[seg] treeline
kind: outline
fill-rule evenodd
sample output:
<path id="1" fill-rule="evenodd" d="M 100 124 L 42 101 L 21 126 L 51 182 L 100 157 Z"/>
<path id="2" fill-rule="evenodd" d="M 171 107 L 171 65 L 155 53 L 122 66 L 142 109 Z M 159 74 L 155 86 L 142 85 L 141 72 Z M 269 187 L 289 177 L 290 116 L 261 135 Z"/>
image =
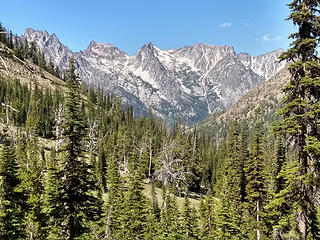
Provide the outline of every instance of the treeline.
<path id="1" fill-rule="evenodd" d="M 23 39 L 13 34 L 11 30 L 10 31 L 3 26 L 0 21 L 0 42 L 12 50 L 16 57 L 22 60 L 26 59 L 30 61 L 41 68 L 47 71 L 58 78 L 65 80 L 66 72 L 61 70 L 60 71 L 59 67 L 54 65 L 54 64 L 51 58 L 48 62 L 45 58 L 44 52 L 37 46 L 35 42 L 28 42 L 27 39 Z"/>

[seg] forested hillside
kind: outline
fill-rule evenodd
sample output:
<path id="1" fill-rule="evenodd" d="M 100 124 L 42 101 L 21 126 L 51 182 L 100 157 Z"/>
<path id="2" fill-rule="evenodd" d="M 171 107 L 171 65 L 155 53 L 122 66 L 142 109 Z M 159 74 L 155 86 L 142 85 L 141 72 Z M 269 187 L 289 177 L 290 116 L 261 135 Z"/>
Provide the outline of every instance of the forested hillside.
<path id="1" fill-rule="evenodd" d="M 266 109 L 266 105 L 248 108 L 250 118 L 242 117 L 243 110 L 228 119 L 216 132 L 212 130 L 215 126 L 202 125 L 201 132 L 196 128 L 186 128 L 181 119 L 170 129 L 161 119 L 154 117 L 150 109 L 148 117 L 135 118 L 132 108 L 123 106 L 119 98 L 101 90 L 89 88 L 82 83 L 77 74 L 74 59 L 70 59 L 67 71 L 63 73 L 57 68 L 39 60 L 42 54 L 40 49 L 32 49 L 33 43 L 14 43 L 12 34 L 0 34 L 0 55 L 1 59 L 0 80 L 0 239 L 69 239 L 105 239 L 112 240 L 125 239 L 146 240 L 157 239 L 229 240 L 256 239 L 299 240 L 320 239 L 319 178 L 320 144 L 320 109 L 319 58 L 316 50 L 319 43 L 319 2 L 315 0 L 301 1 L 295 0 L 289 6 L 292 12 L 289 17 L 298 27 L 297 33 L 291 36 L 294 40 L 290 49 L 281 55 L 281 60 L 291 62 L 289 67 L 290 77 L 283 91 L 284 97 L 281 104 Z M 214 119 L 222 119 L 222 114 Z M 273 113 L 279 108 L 276 117 Z M 263 98 L 269 99 L 266 93 Z"/>

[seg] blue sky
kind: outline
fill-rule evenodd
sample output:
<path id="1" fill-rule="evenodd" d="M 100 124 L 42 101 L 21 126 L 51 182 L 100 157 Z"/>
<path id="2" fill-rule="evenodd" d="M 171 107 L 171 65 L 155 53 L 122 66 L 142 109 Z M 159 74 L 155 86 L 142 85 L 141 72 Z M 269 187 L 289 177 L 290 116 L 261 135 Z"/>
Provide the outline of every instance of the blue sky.
<path id="1" fill-rule="evenodd" d="M 143 45 L 148 42 L 152 42 L 162 49 L 178 48 L 196 43 L 205 43 L 215 45 L 229 45 L 234 47 L 236 52 L 247 52 L 253 55 L 257 55 L 280 48 L 287 49 L 290 42 L 287 38 L 294 30 L 292 23 L 284 20 L 289 14 L 288 0 L 188 0 L 71 0 L 58 0 L 50 1 L 30 0 L 26 1 L 16 0 L 0 0 L 1 11 L 0 20 L 4 25 L 19 35 L 23 34 L 24 30 L 29 27 L 39 30 L 47 30 L 50 34 L 55 33 L 62 43 L 74 51 L 84 50 L 92 40 L 111 43 L 129 54 L 133 54 Z"/>

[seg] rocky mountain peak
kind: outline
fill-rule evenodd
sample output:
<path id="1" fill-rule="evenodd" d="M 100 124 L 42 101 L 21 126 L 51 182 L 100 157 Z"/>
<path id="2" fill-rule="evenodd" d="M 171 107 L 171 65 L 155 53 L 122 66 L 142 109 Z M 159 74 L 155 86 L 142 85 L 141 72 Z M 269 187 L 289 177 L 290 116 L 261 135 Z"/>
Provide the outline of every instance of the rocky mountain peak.
<path id="1" fill-rule="evenodd" d="M 142 48 L 137 52 L 136 56 L 139 56 L 147 58 L 151 58 L 156 57 L 156 52 L 157 50 L 155 45 L 151 42 L 148 43 L 142 46 Z"/>
<path id="2" fill-rule="evenodd" d="M 143 49 L 150 49 L 151 51 L 155 50 L 155 45 L 151 42 L 149 42 L 145 44 L 142 48 Z"/>
<path id="3" fill-rule="evenodd" d="M 251 57 L 248 53 L 246 53 L 242 52 L 238 54 L 238 57 L 240 61 L 246 62 L 250 61 Z"/>
<path id="4" fill-rule="evenodd" d="M 74 55 L 73 54 L 67 47 L 62 44 L 54 32 L 51 36 L 47 31 L 41 31 L 35 30 L 31 28 L 26 29 L 26 30 L 22 36 L 22 39 L 26 39 L 29 42 L 35 42 L 39 48 L 43 50 L 45 55 L 45 58 L 49 61 L 53 61 L 54 64 L 58 66 L 62 69 L 64 69 L 68 66 L 68 62 L 70 57 Z"/>
<path id="5" fill-rule="evenodd" d="M 38 31 L 31 28 L 27 28 L 29 29 L 26 29 L 22 37 L 22 38 L 27 40 L 29 42 L 34 42 L 41 48 L 50 37 L 49 33 L 46 31 Z"/>
<path id="6" fill-rule="evenodd" d="M 233 47 L 227 46 L 215 46 L 201 43 L 199 44 L 195 44 L 191 46 L 186 46 L 177 50 L 175 53 L 178 57 L 183 59 L 186 61 L 190 60 L 192 63 L 191 67 L 200 71 L 207 72 L 224 57 L 227 56 L 234 56 L 235 54 Z"/>
<path id="7" fill-rule="evenodd" d="M 99 49 L 108 48 L 116 48 L 116 47 L 109 43 L 103 43 L 97 42 L 92 40 L 89 45 L 87 49 L 87 50 L 90 49 L 96 49 L 101 48 Z"/>
<path id="8" fill-rule="evenodd" d="M 126 58 L 127 56 L 127 54 L 116 47 L 109 43 L 100 43 L 95 41 L 91 41 L 87 49 L 83 53 L 85 57 L 98 58 L 105 58 L 110 60 L 114 60 Z"/>
<path id="9" fill-rule="evenodd" d="M 139 68 L 143 71 L 150 71 L 151 74 L 155 77 L 155 72 L 158 72 L 159 69 L 164 70 L 164 66 L 161 62 L 158 57 L 157 50 L 158 48 L 152 43 L 150 42 L 144 45 L 143 45 L 141 49 L 131 58 L 128 65 L 133 67 L 135 69 Z"/>
<path id="10" fill-rule="evenodd" d="M 50 34 L 49 40 L 53 42 L 55 42 L 61 44 L 60 40 L 58 39 L 55 33 L 54 32 L 51 36 Z"/>
<path id="11" fill-rule="evenodd" d="M 46 30 L 44 31 L 35 30 L 31 28 L 27 28 L 24 33 L 24 36 L 35 37 L 33 38 L 38 37 L 45 37 L 45 39 L 49 38 L 50 35 L 49 34 Z M 38 38 L 37 40 L 39 40 Z"/>
<path id="12" fill-rule="evenodd" d="M 50 34 L 49 36 L 44 43 L 46 46 L 50 46 L 52 48 L 63 48 L 63 45 L 62 44 L 55 34 L 54 32 L 51 36 Z"/>

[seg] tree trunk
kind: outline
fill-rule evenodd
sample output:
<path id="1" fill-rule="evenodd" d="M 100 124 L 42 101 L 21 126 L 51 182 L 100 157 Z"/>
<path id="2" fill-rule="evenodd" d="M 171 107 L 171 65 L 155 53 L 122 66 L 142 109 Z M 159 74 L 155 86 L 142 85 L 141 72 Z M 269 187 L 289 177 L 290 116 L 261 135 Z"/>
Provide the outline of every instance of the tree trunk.
<path id="1" fill-rule="evenodd" d="M 297 218 L 298 226 L 300 234 L 300 239 L 303 240 L 307 240 L 307 223 L 306 214 L 306 210 L 304 207 L 300 213 L 299 211 Z"/>
<path id="2" fill-rule="evenodd" d="M 259 201 L 256 202 L 257 212 L 256 218 L 257 224 L 257 240 L 260 240 L 260 218 L 259 213 L 260 215 L 260 210 Z"/>
<path id="3" fill-rule="evenodd" d="M 111 218 L 112 206 L 111 206 L 108 211 L 107 224 L 106 223 L 105 238 L 106 240 L 110 240 L 111 239 L 110 228 L 111 222 Z"/>
<path id="4" fill-rule="evenodd" d="M 149 163 L 148 176 L 149 180 L 151 178 L 151 174 L 152 160 L 152 146 L 151 144 L 152 142 L 150 138 L 149 143 Z"/>
<path id="5" fill-rule="evenodd" d="M 129 172 L 128 165 L 128 161 L 126 157 L 126 155 L 123 156 L 124 164 L 124 173 L 128 173 Z"/>

